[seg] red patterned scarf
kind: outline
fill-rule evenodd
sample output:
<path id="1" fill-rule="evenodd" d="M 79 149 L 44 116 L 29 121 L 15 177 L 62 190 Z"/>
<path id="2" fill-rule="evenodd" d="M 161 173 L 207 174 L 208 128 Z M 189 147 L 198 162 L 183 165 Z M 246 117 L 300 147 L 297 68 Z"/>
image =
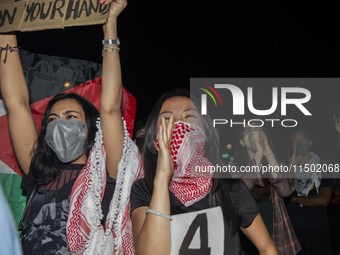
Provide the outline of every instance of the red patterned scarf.
<path id="1" fill-rule="evenodd" d="M 169 190 L 175 195 L 177 199 L 187 207 L 201 200 L 209 194 L 210 190 L 211 180 L 213 176 L 213 172 L 209 170 L 212 164 L 204 157 L 205 135 L 202 129 L 198 126 L 181 121 L 177 121 L 174 125 L 174 129 L 170 146 L 170 150 L 174 165 L 174 174 L 170 182 Z M 156 146 L 158 146 L 158 140 L 156 140 Z"/>

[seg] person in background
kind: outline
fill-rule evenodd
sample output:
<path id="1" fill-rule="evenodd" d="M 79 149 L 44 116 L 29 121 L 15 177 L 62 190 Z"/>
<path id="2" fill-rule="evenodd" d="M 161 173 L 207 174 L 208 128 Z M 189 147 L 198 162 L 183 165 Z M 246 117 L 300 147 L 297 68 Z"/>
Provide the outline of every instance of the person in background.
<path id="1" fill-rule="evenodd" d="M 336 190 L 333 192 L 332 197 L 328 211 L 329 221 L 329 225 L 331 236 L 331 242 L 333 255 L 337 255 L 340 254 L 340 244 L 338 240 L 340 240 L 340 200 L 339 202 L 340 196 L 340 172 L 333 172 L 334 176 L 335 186 Z M 337 163 L 338 167 L 340 162 L 339 160 L 340 156 L 339 150 L 340 152 L 340 104 L 336 104 L 335 111 L 333 118 L 335 126 L 335 130 L 336 130 L 338 134 L 337 138 L 338 150 L 328 157 L 325 161 L 326 164 L 333 164 L 334 167 Z"/>
<path id="2" fill-rule="evenodd" d="M 280 255 L 295 255 L 302 249 L 298 241 L 290 221 L 283 199 L 291 194 L 293 190 L 293 185 L 287 174 L 279 172 L 268 172 L 264 175 L 260 173 L 252 173 L 247 179 L 241 174 L 239 176 L 251 192 L 259 206 L 260 212 L 268 231 L 272 238 L 277 248 Z M 259 127 L 260 123 L 255 122 L 251 122 L 249 126 L 241 128 L 235 150 L 235 164 L 239 166 L 245 166 L 258 167 L 262 166 L 275 167 L 285 163 L 279 161 L 279 157 L 267 132 L 263 127 Z M 244 252 L 251 255 L 256 254 L 254 247 L 244 237 L 242 240 L 242 247 Z"/>
<path id="3" fill-rule="evenodd" d="M 332 253 L 334 255 L 339 255 L 340 250 L 340 246 L 339 239 L 340 241 L 339 220 L 339 199 L 337 191 L 333 191 L 332 194 L 331 200 L 327 208 L 328 218 L 329 222 L 328 223 L 330 234 Z M 337 164 L 339 167 L 339 156 L 337 157 L 333 155 L 329 155 L 323 160 L 323 164 L 331 167 L 335 167 Z M 338 179 L 338 177 L 339 173 L 333 172 L 333 176 L 332 181 L 333 179 L 335 186 Z"/>
<path id="4" fill-rule="evenodd" d="M 312 139 L 308 132 L 304 130 L 300 130 L 293 133 L 290 138 L 292 142 L 293 153 L 290 160 L 290 163 L 294 173 L 293 184 L 294 182 L 294 190 L 291 196 L 286 202 L 286 207 L 296 234 L 301 245 L 302 249 L 300 254 L 305 255 L 331 255 L 330 235 L 328 225 L 327 207 L 330 202 L 334 185 L 333 179 L 322 178 L 322 173 L 316 171 L 312 171 L 321 161 L 318 155 L 310 151 L 312 144 Z"/>
<path id="5" fill-rule="evenodd" d="M 16 229 L 14 220 L 12 212 L 7 201 L 3 192 L 1 184 L 0 185 L 0 248 L 1 254 L 20 255 L 22 255 L 22 251 L 18 235 L 15 231 Z"/>
<path id="6" fill-rule="evenodd" d="M 338 146 L 340 149 L 340 104 L 338 104 L 337 106 L 336 104 L 335 114 L 334 112 L 333 119 L 335 124 L 335 128 L 338 134 L 337 141 Z M 336 174 L 335 179 L 336 187 L 336 191 L 338 195 L 339 198 L 340 196 L 340 173 Z M 339 158 L 340 156 L 340 154 L 337 154 L 339 155 L 335 158 Z"/>
<path id="7" fill-rule="evenodd" d="M 132 138 L 135 143 L 138 144 L 138 142 L 140 138 L 143 133 L 145 128 L 146 122 L 145 120 L 140 120 L 136 122 L 134 126 L 134 131 L 133 138 Z"/>

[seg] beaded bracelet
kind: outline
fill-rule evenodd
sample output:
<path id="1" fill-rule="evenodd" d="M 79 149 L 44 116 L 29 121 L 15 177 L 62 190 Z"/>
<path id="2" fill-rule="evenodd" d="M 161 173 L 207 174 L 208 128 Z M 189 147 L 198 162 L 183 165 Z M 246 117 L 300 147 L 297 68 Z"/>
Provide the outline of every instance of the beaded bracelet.
<path id="1" fill-rule="evenodd" d="M 102 57 L 104 54 L 104 52 L 114 51 L 118 51 L 119 52 L 120 51 L 120 47 L 110 47 L 108 48 L 103 48 L 102 53 Z"/>
<path id="2" fill-rule="evenodd" d="M 7 58 L 7 54 L 9 50 L 11 52 L 15 51 L 19 52 L 19 48 L 22 48 L 19 46 L 14 46 L 16 47 L 9 46 L 8 43 L 6 47 L 0 47 L 0 52 L 3 52 L 1 51 L 6 50 L 6 54 L 4 59 L 4 63 L 6 63 Z"/>
<path id="3" fill-rule="evenodd" d="M 172 216 L 170 216 L 166 214 L 155 211 L 151 209 L 147 208 L 146 211 L 148 213 L 149 213 L 165 218 L 170 220 L 170 221 L 172 220 Z"/>

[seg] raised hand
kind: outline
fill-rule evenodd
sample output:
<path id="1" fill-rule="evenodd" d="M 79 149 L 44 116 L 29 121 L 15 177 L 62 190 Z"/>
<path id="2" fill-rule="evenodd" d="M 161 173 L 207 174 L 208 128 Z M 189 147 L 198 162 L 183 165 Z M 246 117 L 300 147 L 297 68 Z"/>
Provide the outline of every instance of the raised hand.
<path id="1" fill-rule="evenodd" d="M 110 10 L 108 18 L 107 23 L 103 25 L 104 36 L 108 32 L 106 31 L 107 29 L 112 30 L 111 26 L 116 26 L 116 22 L 119 15 L 124 9 L 127 5 L 127 1 L 125 0 L 106 0 L 108 1 L 103 0 L 99 0 L 99 3 L 106 4 L 107 4 L 111 3 L 110 8 Z M 108 33 L 110 37 L 111 35 L 111 31 L 109 31 Z M 106 27 L 109 26 L 109 28 Z"/>
<path id="2" fill-rule="evenodd" d="M 270 148 L 266 134 L 262 131 L 261 130 L 260 136 L 261 144 L 263 144 L 263 150 L 264 156 L 267 156 L 271 154 L 272 153 L 272 149 Z"/>
<path id="3" fill-rule="evenodd" d="M 251 147 L 254 152 L 254 153 L 259 152 L 263 152 L 264 148 L 264 146 L 263 142 L 261 138 L 262 134 L 262 130 L 253 130 L 249 135 L 249 140 Z"/>
<path id="4" fill-rule="evenodd" d="M 109 18 L 117 18 L 119 15 L 124 9 L 127 5 L 127 1 L 125 0 L 99 0 L 98 2 L 102 4 L 109 4 L 111 3 L 110 9 Z"/>
<path id="5" fill-rule="evenodd" d="M 264 148 L 263 139 L 261 139 L 261 135 L 262 131 L 260 128 L 251 128 L 244 137 L 244 141 L 247 148 L 248 154 L 250 161 L 254 159 L 258 167 L 261 163 L 263 156 L 263 150 Z"/>
<path id="6" fill-rule="evenodd" d="M 336 130 L 340 136 L 340 118 L 336 118 L 335 114 L 333 117 L 334 123 L 335 121 L 335 126 Z"/>
<path id="7" fill-rule="evenodd" d="M 297 152 L 297 143 L 296 141 L 293 145 L 293 153 L 292 157 L 291 162 L 292 165 L 296 165 L 299 164 L 300 160 L 302 157 L 302 155 L 299 155 L 298 157 Z"/>
<path id="8" fill-rule="evenodd" d="M 127 5 L 127 1 L 125 0 L 100 0 L 97 2 L 104 4 L 109 4 L 111 3 L 109 16 L 109 20 L 113 18 L 115 18 L 115 20 Z"/>
<path id="9" fill-rule="evenodd" d="M 166 178 L 170 181 L 171 178 L 173 174 L 173 162 L 172 157 L 170 153 L 170 145 L 172 137 L 173 130 L 174 124 L 174 117 L 171 115 L 169 120 L 168 121 L 163 117 L 162 116 L 161 123 L 158 134 L 158 142 L 159 146 L 156 148 L 158 152 L 158 157 L 156 175 L 155 179 L 160 178 Z"/>

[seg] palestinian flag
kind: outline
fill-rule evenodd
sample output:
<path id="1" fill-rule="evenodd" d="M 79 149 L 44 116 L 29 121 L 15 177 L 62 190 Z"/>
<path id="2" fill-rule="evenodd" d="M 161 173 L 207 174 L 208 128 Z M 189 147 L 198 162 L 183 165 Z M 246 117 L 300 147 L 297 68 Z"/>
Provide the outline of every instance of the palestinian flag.
<path id="1" fill-rule="evenodd" d="M 40 130 L 40 122 L 48 102 L 54 95 L 63 92 L 73 92 L 78 94 L 90 101 L 98 110 L 100 106 L 101 80 L 101 65 L 87 61 L 65 58 L 33 54 L 20 49 L 20 56 L 26 80 L 28 84 L 30 98 L 31 110 L 38 130 Z M 1 95 L 0 96 L 0 182 L 13 212 L 15 219 L 18 225 L 25 206 L 26 198 L 23 194 L 20 188 L 21 180 L 23 174 L 17 162 L 10 139 L 6 111 Z M 122 110 L 122 114 L 127 123 L 127 128 L 132 138 L 136 106 L 136 100 L 124 87 L 123 91 Z"/>

